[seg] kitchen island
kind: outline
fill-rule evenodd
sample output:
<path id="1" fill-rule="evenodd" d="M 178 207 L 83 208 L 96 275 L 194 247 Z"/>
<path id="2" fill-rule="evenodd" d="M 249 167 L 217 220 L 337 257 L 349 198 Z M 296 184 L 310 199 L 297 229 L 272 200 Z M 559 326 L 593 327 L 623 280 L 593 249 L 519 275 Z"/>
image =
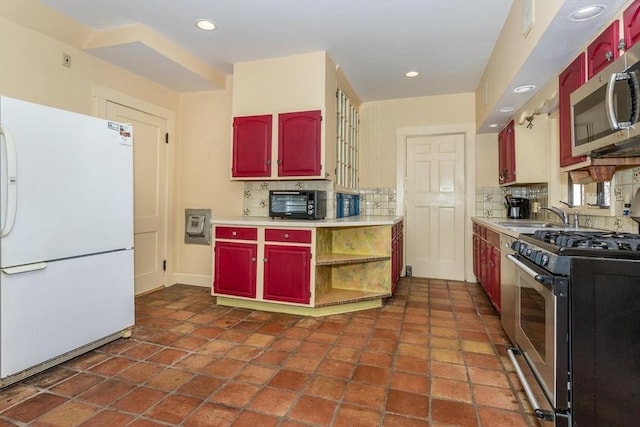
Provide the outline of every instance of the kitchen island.
<path id="1" fill-rule="evenodd" d="M 216 296 L 219 305 L 314 316 L 321 316 L 378 307 L 382 306 L 383 300 L 391 296 L 399 279 L 403 263 L 403 217 L 361 216 L 313 221 L 244 216 L 235 218 L 217 218 L 211 220 L 214 238 L 213 280 L 212 295 Z"/>

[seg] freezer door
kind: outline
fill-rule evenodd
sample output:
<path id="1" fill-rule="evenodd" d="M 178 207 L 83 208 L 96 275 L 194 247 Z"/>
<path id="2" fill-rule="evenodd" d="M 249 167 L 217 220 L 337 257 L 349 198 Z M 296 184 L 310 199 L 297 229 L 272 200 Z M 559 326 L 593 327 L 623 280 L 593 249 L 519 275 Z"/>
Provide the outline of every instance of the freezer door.
<path id="1" fill-rule="evenodd" d="M 43 268 L 23 273 L 13 274 L 0 273 L 0 377 L 4 378 L 132 326 L 134 320 L 133 249 L 49 263 Z"/>
<path id="2" fill-rule="evenodd" d="M 5 267 L 54 260 L 124 248 L 133 248 L 133 186 L 132 137 L 130 127 L 100 119 L 5 97 L 0 97 L 1 125 L 4 133 L 1 153 L 3 165 L 8 162 L 7 135 L 12 139 L 15 150 L 15 177 L 3 177 L 1 189 L 3 223 L 15 211 L 15 220 L 11 229 L 2 239 L 0 247 L 0 267 Z M 15 206 L 9 206 L 11 199 L 15 199 Z"/>

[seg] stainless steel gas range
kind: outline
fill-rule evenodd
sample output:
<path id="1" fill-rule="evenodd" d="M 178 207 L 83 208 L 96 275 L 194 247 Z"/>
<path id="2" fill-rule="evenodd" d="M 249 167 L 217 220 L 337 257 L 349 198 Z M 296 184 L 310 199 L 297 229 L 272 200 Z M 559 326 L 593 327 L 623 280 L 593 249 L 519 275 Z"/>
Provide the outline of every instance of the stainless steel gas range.
<path id="1" fill-rule="evenodd" d="M 515 346 L 507 351 L 538 418 L 545 424 L 560 426 L 637 426 L 640 419 L 640 235 L 600 231 L 562 230 L 544 229 L 531 234 L 521 234 L 511 247 L 515 252 L 507 257 L 516 265 Z"/>

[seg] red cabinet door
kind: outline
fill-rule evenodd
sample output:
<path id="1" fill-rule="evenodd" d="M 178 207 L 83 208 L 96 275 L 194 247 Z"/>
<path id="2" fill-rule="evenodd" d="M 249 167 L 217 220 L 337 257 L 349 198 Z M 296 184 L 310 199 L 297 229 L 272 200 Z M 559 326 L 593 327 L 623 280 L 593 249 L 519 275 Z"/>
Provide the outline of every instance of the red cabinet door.
<path id="1" fill-rule="evenodd" d="M 490 253 L 490 268 L 489 287 L 490 289 L 489 296 L 495 308 L 500 312 L 501 288 L 500 272 L 501 264 L 500 258 L 501 254 L 499 248 L 491 246 Z"/>
<path id="2" fill-rule="evenodd" d="M 635 0 L 623 13 L 624 37 L 627 49 L 634 45 L 640 38 L 640 0 Z"/>
<path id="3" fill-rule="evenodd" d="M 480 255 L 479 259 L 480 263 L 480 282 L 482 286 L 486 291 L 488 283 L 488 270 L 489 266 L 488 263 L 489 259 L 488 252 L 488 245 L 486 241 L 481 239 L 479 243 L 480 251 Z"/>
<path id="4" fill-rule="evenodd" d="M 310 267 L 311 251 L 310 247 L 275 245 L 265 245 L 264 249 L 265 253 L 264 264 L 264 299 L 307 304 L 310 302 Z"/>
<path id="5" fill-rule="evenodd" d="M 587 48 L 588 78 L 592 77 L 607 66 L 612 61 L 619 57 L 618 45 L 619 39 L 619 22 L 617 19 L 599 35 Z"/>
<path id="6" fill-rule="evenodd" d="M 223 242 L 217 241 L 215 245 L 215 256 L 214 263 L 215 271 L 213 287 L 215 293 L 225 294 L 252 298 L 256 298 L 256 270 L 257 244 L 233 242 Z"/>
<path id="7" fill-rule="evenodd" d="M 582 162 L 586 160 L 586 156 L 572 157 L 571 153 L 572 137 L 573 130 L 571 120 L 571 109 L 570 94 L 585 83 L 585 54 L 582 52 L 559 76 L 559 140 L 560 166 L 563 167 Z"/>
<path id="8" fill-rule="evenodd" d="M 272 115 L 263 115 L 260 116 L 235 117 L 233 123 L 233 142 L 232 165 L 232 177 L 271 177 L 272 125 Z"/>
<path id="9" fill-rule="evenodd" d="M 473 247 L 473 272 L 477 279 L 480 280 L 480 240 L 479 235 L 474 233 L 472 237 Z"/>
<path id="10" fill-rule="evenodd" d="M 320 176 L 321 172 L 321 110 L 279 114 L 278 143 L 278 176 Z"/>
<path id="11" fill-rule="evenodd" d="M 503 184 L 515 182 L 516 178 L 515 165 L 515 134 L 514 121 L 512 121 L 498 134 L 499 171 L 499 183 Z"/>
<path id="12" fill-rule="evenodd" d="M 503 184 L 506 183 L 507 175 L 506 146 L 506 127 L 498 133 L 498 139 L 499 171 L 499 184 Z"/>

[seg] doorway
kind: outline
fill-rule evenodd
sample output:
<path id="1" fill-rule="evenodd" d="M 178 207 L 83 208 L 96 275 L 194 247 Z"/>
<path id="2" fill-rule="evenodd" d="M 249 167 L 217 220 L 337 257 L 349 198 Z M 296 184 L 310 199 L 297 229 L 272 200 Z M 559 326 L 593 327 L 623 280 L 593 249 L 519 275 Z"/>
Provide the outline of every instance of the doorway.
<path id="1" fill-rule="evenodd" d="M 406 225 L 406 264 L 412 266 L 413 276 L 464 281 L 466 276 L 466 254 L 471 246 L 465 243 L 467 239 L 466 214 L 469 201 L 466 189 L 471 187 L 469 183 L 471 173 L 467 173 L 469 139 L 474 133 L 468 126 L 451 126 L 402 129 L 398 130 L 398 200 L 403 206 Z"/>
<path id="2" fill-rule="evenodd" d="M 169 119 L 160 108 L 149 108 L 143 102 L 130 99 L 120 99 L 110 94 L 99 100 L 99 114 L 109 120 L 133 124 L 134 156 L 133 160 L 134 176 L 134 260 L 135 294 L 139 295 L 165 286 L 167 250 L 167 190 L 166 167 L 167 145 L 165 141 Z"/>

